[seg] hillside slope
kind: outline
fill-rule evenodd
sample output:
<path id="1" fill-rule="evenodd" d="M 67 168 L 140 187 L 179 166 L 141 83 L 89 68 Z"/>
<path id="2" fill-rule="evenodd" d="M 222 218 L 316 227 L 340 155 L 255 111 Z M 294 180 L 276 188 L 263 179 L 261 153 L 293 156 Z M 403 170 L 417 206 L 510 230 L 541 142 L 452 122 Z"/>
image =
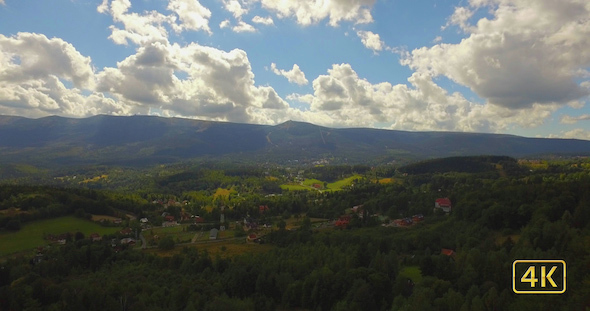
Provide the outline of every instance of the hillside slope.
<path id="1" fill-rule="evenodd" d="M 97 116 L 84 119 L 74 119 L 59 117 L 48 117 L 37 119 L 29 119 L 20 117 L 0 116 L 0 161 L 4 163 L 32 163 L 48 165 L 105 164 L 144 165 L 199 158 L 263 162 L 307 161 L 327 158 L 339 163 L 380 162 L 403 159 L 423 159 L 437 157 L 475 155 L 504 155 L 517 157 L 540 154 L 590 154 L 590 140 L 527 138 L 509 135 L 443 132 L 413 132 L 357 128 L 337 129 L 323 127 L 307 123 L 290 121 L 275 126 L 231 123 L 147 116 Z"/>

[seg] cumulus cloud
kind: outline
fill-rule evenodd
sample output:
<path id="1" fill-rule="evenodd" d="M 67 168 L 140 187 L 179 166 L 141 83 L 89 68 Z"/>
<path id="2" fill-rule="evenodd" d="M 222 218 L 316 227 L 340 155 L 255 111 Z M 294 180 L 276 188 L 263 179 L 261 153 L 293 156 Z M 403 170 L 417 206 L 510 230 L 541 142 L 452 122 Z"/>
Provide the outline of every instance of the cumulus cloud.
<path id="1" fill-rule="evenodd" d="M 273 25 L 274 23 L 273 19 L 269 16 L 269 17 L 264 18 L 260 16 L 255 16 L 252 18 L 252 22 L 254 23 L 266 25 Z"/>
<path id="2" fill-rule="evenodd" d="M 9 37 L 0 34 L 0 108 L 3 113 L 32 117 L 37 117 L 55 114 L 70 116 L 89 116 L 103 113 L 116 114 L 124 114 L 129 111 L 127 107 L 99 93 L 92 91 L 95 83 L 91 59 L 82 55 L 69 43 L 57 38 L 48 39 L 45 35 L 30 33 L 19 33 L 15 36 Z M 87 90 L 87 95 L 83 94 L 82 89 Z"/>
<path id="3" fill-rule="evenodd" d="M 241 17 L 248 12 L 248 9 L 241 4 L 240 1 L 236 0 L 223 0 L 223 5 L 224 9 L 231 13 L 236 19 L 241 20 Z"/>
<path id="4" fill-rule="evenodd" d="M 470 7 L 458 8 L 449 20 L 449 25 L 457 25 L 467 33 L 468 37 L 456 44 L 438 44 L 432 47 L 425 47 L 414 50 L 401 62 L 418 72 L 434 76 L 443 75 L 460 84 L 466 86 L 493 105 L 513 109 L 531 109 L 535 104 L 549 105 L 558 104 L 563 105 L 587 96 L 590 91 L 577 82 L 579 69 L 590 66 L 590 27 L 590 2 L 571 0 L 566 0 L 557 2 L 549 0 L 483 0 L 470 2 Z M 470 25 L 468 21 L 474 11 L 488 8 L 493 18 L 482 18 L 474 25 Z"/>
<path id="5" fill-rule="evenodd" d="M 254 76 L 246 51 L 235 49 L 228 52 L 194 43 L 184 46 L 168 43 L 152 42 L 138 48 L 137 53 L 118 63 L 116 68 L 106 68 L 97 75 L 98 82 L 97 87 L 98 91 L 111 93 L 119 102 L 125 103 L 136 110 L 149 111 L 155 109 L 169 116 L 184 116 L 203 119 L 239 122 L 268 122 L 271 115 L 279 120 L 285 119 L 289 106 L 276 92 L 271 86 L 255 86 Z"/>
<path id="6" fill-rule="evenodd" d="M 13 83 L 17 83 L 34 79 L 41 79 L 45 78 L 51 74 L 70 81 L 77 87 L 91 87 L 93 83 L 93 71 L 90 58 L 82 55 L 70 44 L 60 39 L 55 38 L 49 39 L 44 35 L 31 33 L 19 33 L 15 36 L 9 37 L 0 34 L 0 61 L 2 62 L 0 68 L 0 81 L 9 81 Z"/>
<path id="7" fill-rule="evenodd" d="M 232 28 L 233 31 L 237 33 L 248 32 L 256 32 L 256 30 L 253 26 L 242 21 L 239 21 L 237 25 L 233 27 Z"/>
<path id="8" fill-rule="evenodd" d="M 366 48 L 370 49 L 375 53 L 384 49 L 388 49 L 388 48 L 385 44 L 380 38 L 379 34 L 374 33 L 370 31 L 357 31 L 357 36 L 362 39 L 361 40 L 363 44 Z"/>
<path id="9" fill-rule="evenodd" d="M 442 31 L 443 30 L 452 25 L 456 25 L 460 27 L 464 31 L 470 31 L 470 26 L 468 22 L 471 17 L 472 17 L 474 12 L 468 7 L 456 7 L 453 14 L 451 16 L 447 21 L 446 25 L 441 27 Z"/>
<path id="10" fill-rule="evenodd" d="M 141 13 L 130 12 L 131 4 L 130 0 L 111 0 L 109 6 L 109 0 L 104 0 L 97 8 L 98 13 L 108 13 L 112 16 L 114 21 L 123 25 L 123 29 L 113 25 L 109 27 L 111 31 L 110 39 L 117 44 L 121 44 L 125 45 L 132 43 L 139 45 L 152 41 L 166 42 L 168 37 L 167 25 L 171 26 L 177 33 L 186 30 L 201 30 L 211 34 L 208 23 L 211 13 L 208 9 L 204 7 L 196 0 L 171 0 L 166 8 L 176 14 L 166 15 L 154 10 Z"/>
<path id="11" fill-rule="evenodd" d="M 301 70 L 297 64 L 294 64 L 292 69 L 288 71 L 283 69 L 279 69 L 277 68 L 275 63 L 271 63 L 271 71 L 277 75 L 283 76 L 288 79 L 289 83 L 295 83 L 299 85 L 304 85 L 308 83 L 308 81 L 305 76 L 304 72 Z"/>
<path id="12" fill-rule="evenodd" d="M 221 23 L 220 21 L 219 28 L 223 29 L 229 27 L 230 25 L 230 21 L 226 19 L 227 20 L 223 20 Z"/>
<path id="13" fill-rule="evenodd" d="M 263 8 L 276 13 L 279 18 L 295 18 L 298 24 L 305 26 L 318 23 L 322 20 L 328 18 L 331 26 L 336 27 L 342 21 L 349 21 L 358 24 L 365 24 L 373 22 L 373 18 L 370 12 L 375 0 L 284 0 L 280 1 L 272 0 L 254 0 L 260 2 Z"/>
<path id="14" fill-rule="evenodd" d="M 575 139 L 590 140 L 590 131 L 584 129 L 578 128 L 568 131 L 562 131 L 561 134 L 553 134 L 548 137 L 550 138 L 564 138 Z"/>
<path id="15" fill-rule="evenodd" d="M 211 11 L 205 7 L 197 0 L 171 0 L 168 5 L 167 9 L 177 14 L 182 24 L 173 23 L 172 26 L 178 33 L 184 30 L 202 30 L 210 34 L 212 34 L 208 24 L 211 16 Z"/>
<path id="16" fill-rule="evenodd" d="M 560 121 L 561 123 L 568 124 L 574 124 L 580 121 L 583 121 L 590 120 L 590 115 L 588 114 L 583 114 L 585 115 L 575 116 L 563 116 Z"/>
<path id="17" fill-rule="evenodd" d="M 297 93 L 293 93 L 288 95 L 287 95 L 286 99 L 300 102 L 310 104 L 313 102 L 314 96 L 310 94 L 308 94 L 302 95 Z"/>
<path id="18" fill-rule="evenodd" d="M 429 74 L 415 73 L 407 80 L 411 86 L 403 84 L 393 85 L 387 82 L 373 84 L 359 77 L 349 64 L 334 64 L 327 75 L 321 75 L 313 81 L 314 94 L 292 94 L 287 99 L 310 103 L 310 110 L 301 113 L 307 120 L 329 126 L 372 126 L 376 123 L 389 123 L 392 129 L 468 131 L 487 132 L 497 132 L 513 125 L 528 127 L 539 126 L 558 106 L 536 105 L 530 110 L 514 110 L 487 104 L 479 104 L 470 102 L 459 93 L 449 93 L 434 82 Z"/>

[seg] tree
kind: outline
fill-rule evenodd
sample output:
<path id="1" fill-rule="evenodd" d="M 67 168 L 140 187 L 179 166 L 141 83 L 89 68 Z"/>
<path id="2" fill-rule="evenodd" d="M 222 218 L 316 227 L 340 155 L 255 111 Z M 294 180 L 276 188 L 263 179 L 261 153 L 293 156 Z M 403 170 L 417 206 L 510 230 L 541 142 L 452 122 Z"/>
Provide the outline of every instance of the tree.
<path id="1" fill-rule="evenodd" d="M 175 244 L 175 243 L 172 237 L 171 236 L 167 236 L 160 241 L 158 245 L 159 249 L 164 250 L 170 250 L 174 248 Z"/>

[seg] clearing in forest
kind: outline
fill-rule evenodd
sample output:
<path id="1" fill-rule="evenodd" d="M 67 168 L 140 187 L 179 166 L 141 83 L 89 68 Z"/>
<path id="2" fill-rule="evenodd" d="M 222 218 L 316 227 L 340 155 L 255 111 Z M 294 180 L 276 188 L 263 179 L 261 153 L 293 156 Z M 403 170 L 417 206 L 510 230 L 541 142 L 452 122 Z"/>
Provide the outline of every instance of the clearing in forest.
<path id="1" fill-rule="evenodd" d="M 119 227 L 104 227 L 90 221 L 70 216 L 66 216 L 52 219 L 47 219 L 25 223 L 19 231 L 0 234 L 0 257 L 14 253 L 31 249 L 48 244 L 50 242 L 44 239 L 44 235 L 49 234 L 60 234 L 69 232 L 73 234 L 77 232 L 81 232 L 87 237 L 92 233 L 97 233 L 101 235 L 112 234 L 122 229 Z"/>

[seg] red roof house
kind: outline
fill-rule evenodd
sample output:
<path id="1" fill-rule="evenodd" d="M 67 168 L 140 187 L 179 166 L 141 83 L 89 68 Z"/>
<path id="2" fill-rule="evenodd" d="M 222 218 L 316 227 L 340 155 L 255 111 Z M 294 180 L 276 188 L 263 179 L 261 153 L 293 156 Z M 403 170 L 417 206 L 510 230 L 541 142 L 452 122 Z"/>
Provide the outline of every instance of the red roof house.
<path id="1" fill-rule="evenodd" d="M 97 233 L 94 233 L 90 234 L 90 239 L 93 241 L 101 241 L 102 239 L 102 237 Z"/>
<path id="2" fill-rule="evenodd" d="M 451 212 L 452 206 L 451 202 L 449 198 L 437 198 L 435 202 L 435 209 L 439 208 L 440 209 L 447 213 Z"/>
<path id="3" fill-rule="evenodd" d="M 441 248 L 441 254 L 444 255 L 448 256 L 453 257 L 455 256 L 455 252 L 453 250 L 449 249 L 447 249 L 443 248 L 442 250 Z"/>

